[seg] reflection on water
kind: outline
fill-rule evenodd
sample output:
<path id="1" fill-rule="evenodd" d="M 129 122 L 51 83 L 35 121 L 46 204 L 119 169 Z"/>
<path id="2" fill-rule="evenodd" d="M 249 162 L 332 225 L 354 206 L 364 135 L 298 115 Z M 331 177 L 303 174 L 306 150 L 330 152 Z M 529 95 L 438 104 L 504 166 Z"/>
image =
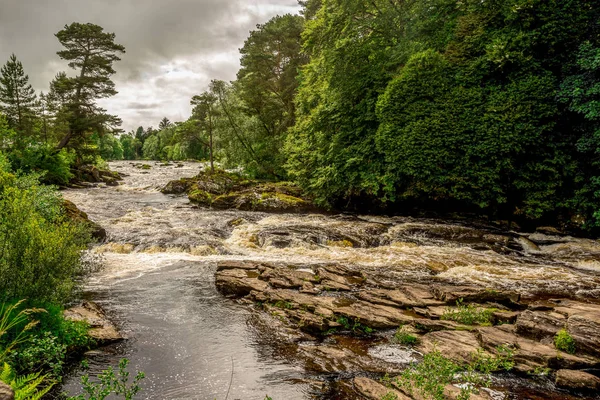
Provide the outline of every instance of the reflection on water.
<path id="1" fill-rule="evenodd" d="M 225 259 L 280 261 L 301 264 L 337 262 L 382 269 L 388 273 L 413 279 L 433 279 L 481 284 L 487 287 L 510 288 L 526 293 L 568 294 L 588 298 L 600 298 L 600 247 L 599 241 L 532 234 L 527 237 L 486 229 L 477 229 L 436 221 L 405 218 L 270 214 L 235 211 L 215 211 L 193 207 L 185 197 L 164 196 L 158 190 L 170 180 L 197 175 L 202 164 L 185 163 L 180 168 L 153 163 L 150 171 L 138 169 L 131 162 L 115 162 L 110 167 L 129 175 L 121 186 L 66 191 L 65 196 L 108 230 L 108 242 L 94 250 L 105 258 L 105 267 L 93 276 L 88 285 L 88 295 L 101 304 L 116 318 L 130 338 L 116 354 L 92 363 L 92 373 L 123 356 L 130 357 L 132 368 L 147 372 L 144 396 L 155 399 L 193 398 L 204 399 L 225 398 L 231 377 L 232 361 L 234 370 L 230 398 L 261 399 L 267 394 L 279 399 L 307 399 L 306 387 L 292 382 L 303 377 L 301 369 L 285 357 L 274 357 L 273 351 L 258 343 L 244 308 L 222 298 L 215 290 L 213 274 L 216 262 Z M 66 387 L 75 387 L 75 376 Z"/>

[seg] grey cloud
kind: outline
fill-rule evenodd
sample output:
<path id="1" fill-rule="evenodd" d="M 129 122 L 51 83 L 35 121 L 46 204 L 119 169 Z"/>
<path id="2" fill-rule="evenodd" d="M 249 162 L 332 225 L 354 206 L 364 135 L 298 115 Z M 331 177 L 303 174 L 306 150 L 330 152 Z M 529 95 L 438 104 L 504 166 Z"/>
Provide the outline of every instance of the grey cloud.
<path id="1" fill-rule="evenodd" d="M 116 40 L 125 46 L 127 52 L 116 66 L 117 74 L 114 78 L 120 95 L 103 103 L 111 112 L 119 114 L 125 122 L 125 128 L 157 122 L 143 120 L 136 106 L 157 104 L 152 118 L 160 119 L 166 111 L 172 121 L 189 113 L 189 97 L 206 89 L 208 82 L 214 78 L 228 80 L 234 79 L 239 57 L 233 57 L 250 31 L 276 14 L 298 11 L 297 0 L 45 0 L 0 0 L 0 64 L 12 53 L 18 54 L 36 90 L 47 90 L 48 83 L 59 70 L 66 70 L 67 66 L 55 55 L 60 45 L 54 36 L 64 25 L 75 21 L 95 23 L 116 34 Z M 191 73 L 180 79 L 169 77 L 180 72 L 178 67 Z M 168 70 L 171 64 L 175 70 Z"/>

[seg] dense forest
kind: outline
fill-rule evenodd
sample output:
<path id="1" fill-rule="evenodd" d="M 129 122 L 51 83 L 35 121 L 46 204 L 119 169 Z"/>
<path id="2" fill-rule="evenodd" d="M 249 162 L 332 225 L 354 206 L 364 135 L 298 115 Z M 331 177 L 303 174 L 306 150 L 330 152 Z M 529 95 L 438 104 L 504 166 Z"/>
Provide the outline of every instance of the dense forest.
<path id="1" fill-rule="evenodd" d="M 69 42 L 68 30 L 56 35 L 67 48 L 58 54 L 81 74 L 74 78 L 59 72 L 47 93 L 36 97 L 18 60 L 13 56 L 2 69 L 0 142 L 16 170 L 47 170 L 46 181 L 65 184 L 71 164 L 97 162 L 102 159 L 214 160 L 228 168 L 240 167 L 252 178 L 295 181 L 321 205 L 367 211 L 395 212 L 414 208 L 475 213 L 497 219 L 557 223 L 590 230 L 600 225 L 600 102 L 600 10 L 588 1 L 499 0 L 495 1 L 388 1 L 311 0 L 302 2 L 303 14 L 278 16 L 253 30 L 241 49 L 241 67 L 234 82 L 212 81 L 208 90 L 192 98 L 193 112 L 187 121 L 172 122 L 165 118 L 155 127 L 123 133 L 118 130 L 119 120 L 98 107 L 94 100 L 115 94 L 112 65 L 124 49 L 98 27 L 81 25 L 103 53 L 92 68 Z"/>

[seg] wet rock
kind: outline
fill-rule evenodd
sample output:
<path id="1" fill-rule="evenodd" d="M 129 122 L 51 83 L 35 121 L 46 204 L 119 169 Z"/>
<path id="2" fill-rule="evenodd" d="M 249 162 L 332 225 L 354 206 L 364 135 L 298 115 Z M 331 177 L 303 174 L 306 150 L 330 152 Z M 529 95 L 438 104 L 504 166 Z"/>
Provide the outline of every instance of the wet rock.
<path id="1" fill-rule="evenodd" d="M 88 301 L 84 301 L 81 305 L 70 308 L 64 311 L 65 319 L 72 321 L 82 321 L 87 323 L 90 327 L 88 332 L 89 336 L 96 340 L 99 344 L 104 345 L 120 341 L 124 339 L 112 322 L 107 317 L 104 311 L 95 303 Z"/>
<path id="2" fill-rule="evenodd" d="M 411 398 L 398 391 L 394 389 L 390 389 L 380 383 L 368 378 L 362 377 L 358 377 L 353 380 L 354 389 L 367 399 L 372 400 L 381 400 L 385 396 L 391 393 L 392 395 L 396 396 L 396 400 L 410 400 Z"/>
<path id="3" fill-rule="evenodd" d="M 105 229 L 98 224 L 90 220 L 89 219 L 87 214 L 79 209 L 74 203 L 68 200 L 63 200 L 63 208 L 66 216 L 70 219 L 76 222 L 83 223 L 89 226 L 92 233 L 92 237 L 101 242 L 106 240 L 107 235 Z"/>
<path id="4" fill-rule="evenodd" d="M 572 390 L 578 390 L 582 389 L 591 390 L 600 390 L 600 378 L 588 373 L 581 371 L 561 369 L 556 372 L 556 386 Z"/>

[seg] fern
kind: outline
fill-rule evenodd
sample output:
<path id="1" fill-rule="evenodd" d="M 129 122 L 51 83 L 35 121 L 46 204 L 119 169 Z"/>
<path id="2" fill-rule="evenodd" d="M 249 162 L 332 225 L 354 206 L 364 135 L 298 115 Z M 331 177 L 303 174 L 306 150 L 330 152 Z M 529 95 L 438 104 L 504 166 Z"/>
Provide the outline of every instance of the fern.
<path id="1" fill-rule="evenodd" d="M 50 391 L 54 384 L 54 382 L 41 389 L 39 387 L 45 380 L 46 376 L 39 373 L 40 372 L 21 376 L 17 376 L 14 370 L 5 362 L 0 373 L 0 380 L 11 386 L 11 387 L 15 393 L 15 400 L 39 400 Z"/>

